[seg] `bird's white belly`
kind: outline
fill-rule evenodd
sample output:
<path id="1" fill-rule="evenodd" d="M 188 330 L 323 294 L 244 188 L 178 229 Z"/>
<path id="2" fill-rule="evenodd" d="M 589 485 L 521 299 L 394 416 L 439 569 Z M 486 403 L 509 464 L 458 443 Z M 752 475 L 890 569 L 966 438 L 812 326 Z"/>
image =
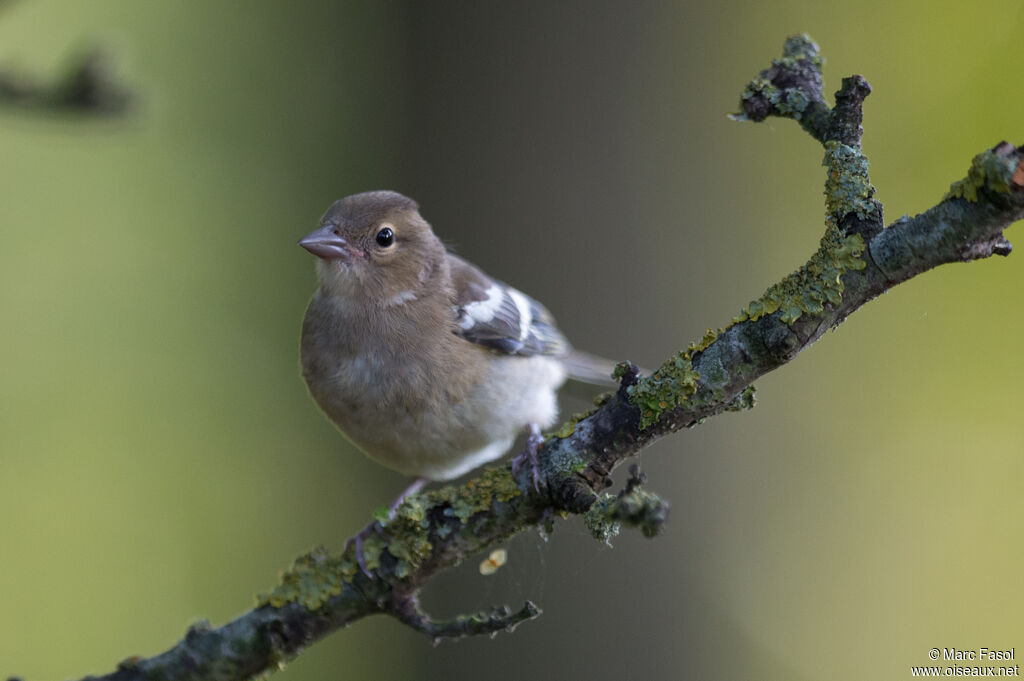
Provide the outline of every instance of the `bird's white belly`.
<path id="1" fill-rule="evenodd" d="M 435 480 L 448 480 L 459 476 L 481 465 L 499 458 L 509 450 L 519 432 L 532 422 L 544 427 L 550 426 L 557 417 L 556 389 L 564 382 L 566 374 L 560 361 L 548 356 L 527 357 L 491 355 L 481 378 L 460 401 L 434 401 L 430 406 L 410 407 L 401 398 L 402 380 L 390 381 L 388 385 L 373 381 L 373 368 L 361 365 L 344 367 L 333 388 L 314 396 L 328 414 L 354 443 L 372 459 L 399 472 Z M 432 376 L 431 381 L 444 382 L 446 376 Z"/>

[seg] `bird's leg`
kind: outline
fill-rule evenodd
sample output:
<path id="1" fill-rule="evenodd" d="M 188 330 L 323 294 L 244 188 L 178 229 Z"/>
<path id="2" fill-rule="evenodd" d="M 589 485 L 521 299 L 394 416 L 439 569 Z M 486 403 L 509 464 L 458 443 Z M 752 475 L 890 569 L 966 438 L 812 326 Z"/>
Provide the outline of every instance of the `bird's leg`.
<path id="1" fill-rule="evenodd" d="M 375 519 L 371 522 L 345 544 L 345 551 L 354 541 L 356 560 L 361 570 L 368 577 L 373 578 L 371 571 L 367 568 L 362 548 L 364 540 L 375 532 L 379 533 L 382 528 L 380 521 Z M 388 508 L 387 522 L 393 520 L 399 507 L 408 497 L 422 489 L 428 482 L 427 478 L 419 477 L 405 488 Z"/>
<path id="2" fill-rule="evenodd" d="M 406 487 L 389 507 L 388 521 L 392 521 L 397 512 L 398 507 L 410 496 L 420 491 L 429 481 L 423 477 L 417 477 Z"/>
<path id="3" fill-rule="evenodd" d="M 512 472 L 513 476 L 517 476 L 519 471 L 525 463 L 529 463 L 531 471 L 534 489 L 539 492 L 540 482 L 541 479 L 539 469 L 538 454 L 544 441 L 539 425 L 536 423 L 528 423 L 527 428 L 528 432 L 525 450 L 512 460 Z"/>

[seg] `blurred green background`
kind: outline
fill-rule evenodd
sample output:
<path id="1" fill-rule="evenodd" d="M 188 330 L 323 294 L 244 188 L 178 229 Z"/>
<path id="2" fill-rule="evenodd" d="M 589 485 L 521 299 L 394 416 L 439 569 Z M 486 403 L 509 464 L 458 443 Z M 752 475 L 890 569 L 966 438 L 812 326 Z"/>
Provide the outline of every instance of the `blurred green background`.
<path id="1" fill-rule="evenodd" d="M 726 119 L 746 82 L 779 53 L 785 36 L 807 30 L 822 46 L 828 94 L 850 73 L 863 73 L 875 90 L 866 105 L 864 145 L 888 221 L 931 207 L 978 153 L 1002 139 L 1022 143 L 1021 2 L 695 2 L 173 2 L 22 0 L 0 4 L 0 65 L 52 76 L 81 45 L 102 44 L 140 101 L 128 119 L 102 120 L 0 110 L 0 673 L 38 681 L 109 672 L 127 655 L 151 655 L 170 647 L 198 617 L 220 624 L 250 606 L 294 556 L 319 543 L 336 549 L 406 482 L 351 451 L 309 400 L 296 368 L 299 324 L 314 282 L 311 257 L 294 245 L 334 199 L 358 191 L 390 187 L 415 197 L 442 237 L 487 270 L 545 301 L 578 346 L 650 366 L 729 318 L 816 249 L 823 220 L 821 149 L 789 121 L 739 125 Z M 1024 436 L 1020 424 L 1022 255 L 929 272 L 873 302 L 791 364 L 759 382 L 759 407 L 662 441 L 642 456 L 651 486 L 674 504 L 667 532 L 653 542 L 625 533 L 611 550 L 590 539 L 580 522 L 562 522 L 548 543 L 532 532 L 511 543 L 509 564 L 490 579 L 478 576 L 475 560 L 429 587 L 423 598 L 440 615 L 534 598 L 546 613 L 513 634 L 433 647 L 391 619 L 367 619 L 311 648 L 280 675 L 285 679 L 548 678 L 905 679 L 932 647 L 1023 647 Z"/>

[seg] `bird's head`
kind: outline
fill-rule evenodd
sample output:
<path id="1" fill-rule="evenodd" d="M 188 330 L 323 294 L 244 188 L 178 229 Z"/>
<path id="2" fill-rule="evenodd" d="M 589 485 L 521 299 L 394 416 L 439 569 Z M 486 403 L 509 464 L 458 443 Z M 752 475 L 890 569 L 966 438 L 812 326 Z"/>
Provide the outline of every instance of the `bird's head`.
<path id="1" fill-rule="evenodd" d="M 300 240 L 298 244 L 318 257 L 317 272 L 321 284 L 330 294 L 375 305 L 399 305 L 420 297 L 433 285 L 446 264 L 444 247 L 433 233 L 429 224 L 420 216 L 417 203 L 411 199 L 393 191 L 375 191 L 351 195 L 335 202 L 322 217 L 318 228 Z"/>

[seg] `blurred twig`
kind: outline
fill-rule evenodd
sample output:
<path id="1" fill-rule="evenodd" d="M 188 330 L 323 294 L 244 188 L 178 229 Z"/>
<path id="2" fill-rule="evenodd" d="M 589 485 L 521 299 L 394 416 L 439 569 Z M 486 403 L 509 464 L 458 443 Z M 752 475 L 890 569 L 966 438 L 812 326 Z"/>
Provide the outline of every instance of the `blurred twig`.
<path id="1" fill-rule="evenodd" d="M 128 90 L 117 82 L 114 77 L 109 57 L 102 49 L 94 47 L 80 52 L 72 58 L 55 80 L 43 83 L 27 75 L 0 68 L 0 105 L 19 108 L 23 110 L 108 116 L 123 115 L 128 109 L 132 99 Z"/>
<path id="2" fill-rule="evenodd" d="M 637 526 L 649 537 L 664 523 L 667 504 L 643 489 L 643 477 L 636 473 L 620 495 L 605 494 L 612 469 L 663 435 L 697 424 L 709 416 L 752 406 L 752 381 L 784 364 L 865 303 L 895 285 L 940 264 L 1010 253 L 1002 230 L 1024 216 L 1024 149 L 1003 143 L 976 156 L 969 171 L 934 208 L 913 218 L 904 217 L 885 228 L 860 148 L 862 105 L 871 88 L 859 75 L 844 80 L 833 108 L 823 102 L 819 48 L 803 35 L 788 39 L 783 54 L 744 91 L 739 119 L 760 121 L 770 116 L 793 118 L 825 149 L 827 216 L 821 246 L 802 268 L 771 287 L 727 326 L 670 358 L 651 376 L 642 377 L 631 364 L 619 365 L 619 390 L 601 398 L 595 410 L 570 422 L 547 439 L 539 456 L 544 486 L 535 491 L 526 468 L 514 479 L 509 466 L 488 470 L 470 482 L 408 497 L 394 519 L 364 542 L 364 552 L 373 575 L 359 571 L 351 548 L 335 556 L 321 549 L 299 558 L 272 593 L 261 598 L 259 607 L 218 628 L 197 624 L 173 649 L 149 659 L 131 658 L 102 680 L 242 679 L 275 667 L 326 634 L 370 614 L 388 614 L 436 639 L 506 630 L 540 613 L 531 603 L 515 614 L 507 608 L 438 622 L 419 608 L 418 591 L 436 575 L 532 526 L 550 527 L 555 514 L 583 513 L 594 536 L 607 542 L 622 524 Z"/>

